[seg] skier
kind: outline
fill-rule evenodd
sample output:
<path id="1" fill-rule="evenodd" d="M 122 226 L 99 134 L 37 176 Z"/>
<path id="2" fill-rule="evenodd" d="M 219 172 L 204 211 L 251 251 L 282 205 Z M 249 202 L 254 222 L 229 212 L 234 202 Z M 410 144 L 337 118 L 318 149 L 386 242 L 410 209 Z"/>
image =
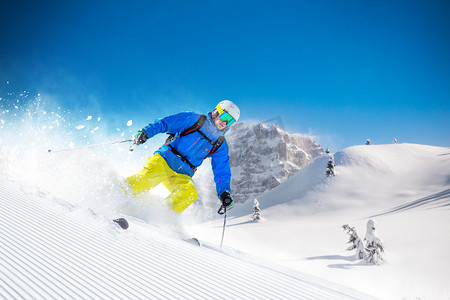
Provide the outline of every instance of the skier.
<path id="1" fill-rule="evenodd" d="M 208 117 L 192 112 L 183 112 L 157 120 L 137 132 L 133 137 L 135 145 L 143 144 L 150 138 L 159 133 L 167 133 L 171 134 L 164 145 L 159 148 L 148 160 L 141 171 L 125 179 L 134 196 L 150 190 L 162 182 L 171 194 L 167 198 L 168 206 L 177 213 L 181 213 L 197 199 L 197 192 L 192 177 L 197 169 L 207 157 L 211 156 L 211 161 L 217 194 L 222 203 L 218 212 L 222 214 L 233 205 L 230 186 L 231 173 L 229 163 L 228 146 L 224 136 L 230 127 L 235 125 L 240 115 L 240 110 L 234 103 L 228 100 L 224 100 L 219 103 L 212 112 L 208 113 Z"/>

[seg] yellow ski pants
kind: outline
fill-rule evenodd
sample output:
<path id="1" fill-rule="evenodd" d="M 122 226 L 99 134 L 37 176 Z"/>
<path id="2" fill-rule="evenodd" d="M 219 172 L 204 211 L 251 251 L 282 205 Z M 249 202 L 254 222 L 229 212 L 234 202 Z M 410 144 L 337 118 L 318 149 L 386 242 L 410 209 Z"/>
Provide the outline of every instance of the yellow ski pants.
<path id="1" fill-rule="evenodd" d="M 125 179 L 135 196 L 148 191 L 155 187 L 161 183 L 166 187 L 170 194 L 167 198 L 169 207 L 178 213 L 182 212 L 197 199 L 197 192 L 193 180 L 190 176 L 183 174 L 179 174 L 172 170 L 164 159 L 159 153 L 156 153 L 150 157 L 140 172 Z"/>

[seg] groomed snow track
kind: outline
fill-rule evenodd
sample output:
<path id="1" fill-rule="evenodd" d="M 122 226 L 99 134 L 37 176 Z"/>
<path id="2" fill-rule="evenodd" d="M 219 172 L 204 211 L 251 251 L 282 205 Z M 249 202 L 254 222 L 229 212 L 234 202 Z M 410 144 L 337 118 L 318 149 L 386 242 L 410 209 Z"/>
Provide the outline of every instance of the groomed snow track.
<path id="1" fill-rule="evenodd" d="M 362 299 L 368 297 L 352 290 L 333 285 L 298 274 L 279 270 L 246 260 L 236 255 L 228 255 L 207 247 L 198 247 L 176 239 L 143 238 L 133 233 L 132 228 L 128 231 L 121 231 L 105 220 L 86 211 L 61 204 L 38 192 L 27 192 L 15 183 L 7 181 L 0 175 L 0 298 L 7 299 L 334 299 Z"/>

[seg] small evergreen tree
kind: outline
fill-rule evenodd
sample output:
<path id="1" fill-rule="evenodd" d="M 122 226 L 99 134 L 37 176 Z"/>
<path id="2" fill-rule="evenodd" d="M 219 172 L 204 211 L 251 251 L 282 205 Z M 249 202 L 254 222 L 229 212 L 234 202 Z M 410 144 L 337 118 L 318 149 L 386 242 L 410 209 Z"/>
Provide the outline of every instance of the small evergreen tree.
<path id="1" fill-rule="evenodd" d="M 376 231 L 376 222 L 372 220 L 369 220 L 367 224 L 367 230 L 365 239 L 366 243 L 367 258 L 366 259 L 369 263 L 374 264 L 380 264 L 383 260 L 383 256 L 380 254 L 384 252 L 384 246 L 382 242 L 381 238 L 378 237 Z"/>
<path id="2" fill-rule="evenodd" d="M 371 141 L 372 140 L 368 139 L 367 138 L 366 145 L 371 145 Z"/>
<path id="3" fill-rule="evenodd" d="M 335 176 L 335 168 L 334 170 L 335 165 L 333 157 L 330 157 L 328 161 L 327 167 L 326 174 L 327 177 L 334 176 Z"/>
<path id="4" fill-rule="evenodd" d="M 253 214 L 252 217 L 253 221 L 257 221 L 261 219 L 261 213 L 260 215 L 261 209 L 259 207 L 259 203 L 257 199 L 255 199 L 254 202 L 253 210 Z"/>
<path id="5" fill-rule="evenodd" d="M 359 237 L 354 227 L 351 227 L 347 224 L 346 224 L 342 226 L 343 228 L 350 237 L 348 243 L 351 244 L 346 250 L 349 251 L 356 249 L 356 259 L 365 259 L 366 257 L 366 252 L 362 241 Z"/>

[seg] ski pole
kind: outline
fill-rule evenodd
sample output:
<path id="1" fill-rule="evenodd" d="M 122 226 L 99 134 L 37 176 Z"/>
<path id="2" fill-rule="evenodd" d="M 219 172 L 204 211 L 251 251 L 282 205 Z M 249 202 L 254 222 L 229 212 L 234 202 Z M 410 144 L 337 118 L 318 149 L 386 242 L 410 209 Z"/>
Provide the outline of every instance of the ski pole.
<path id="1" fill-rule="evenodd" d="M 224 236 L 226 224 L 226 211 L 227 211 L 226 207 L 222 206 L 222 207 L 224 210 L 224 221 L 222 235 L 220 247 L 220 250 L 222 250 L 222 248 Z"/>
<path id="2" fill-rule="evenodd" d="M 122 143 L 134 141 L 131 139 L 128 140 L 123 140 L 111 142 L 102 143 L 98 144 L 82 146 L 73 148 L 68 148 L 64 149 L 54 150 L 49 149 L 48 152 L 51 153 L 61 152 L 66 151 L 77 150 L 86 148 L 102 146 L 107 145 Z"/>

